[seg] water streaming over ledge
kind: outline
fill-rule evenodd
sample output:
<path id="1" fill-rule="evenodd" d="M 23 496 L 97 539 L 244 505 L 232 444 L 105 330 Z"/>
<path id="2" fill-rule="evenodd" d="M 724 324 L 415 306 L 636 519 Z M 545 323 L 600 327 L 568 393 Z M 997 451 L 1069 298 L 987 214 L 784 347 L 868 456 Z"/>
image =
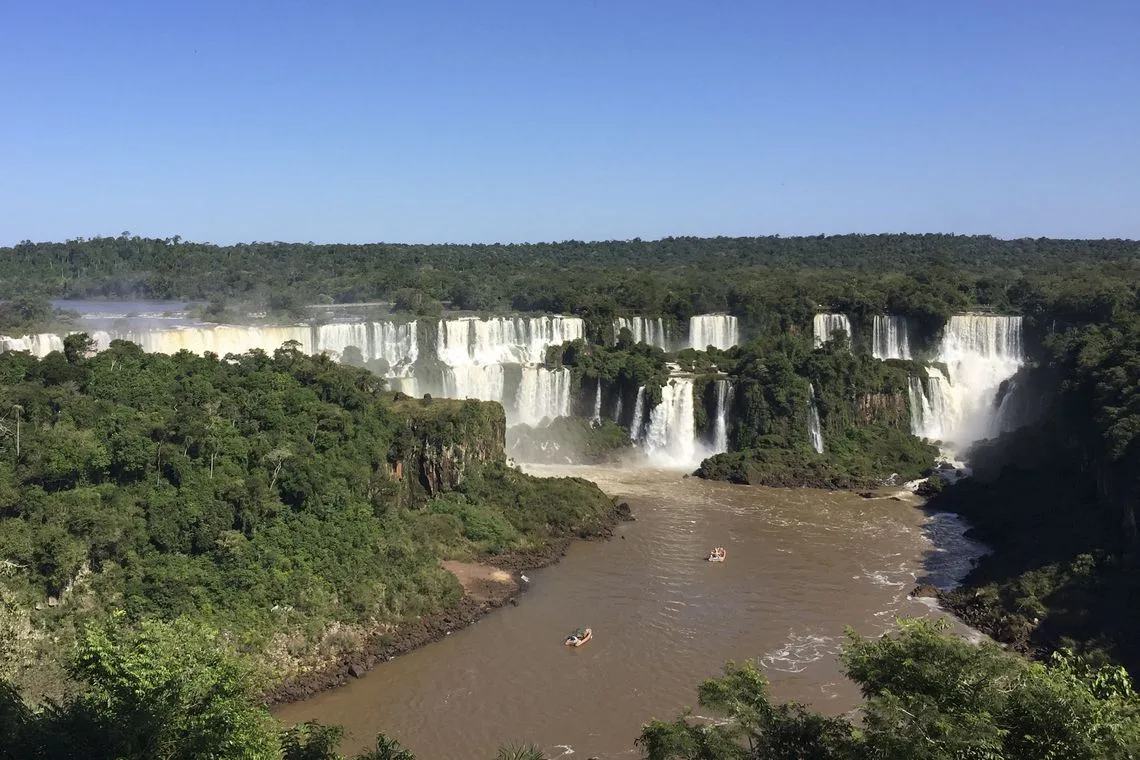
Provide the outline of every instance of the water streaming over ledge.
<path id="1" fill-rule="evenodd" d="M 912 416 L 912 431 L 918 436 L 943 442 L 951 451 L 960 451 L 975 441 L 1000 433 L 998 395 L 1001 384 L 1013 377 L 1024 361 L 1021 316 L 961 315 L 951 317 L 944 329 L 934 361 L 946 367 L 946 372 L 936 365 L 929 369 L 925 378 L 912 378 L 910 385 Z"/>
<path id="2" fill-rule="evenodd" d="M 850 339 L 852 334 L 850 321 L 846 314 L 828 313 L 819 313 L 814 316 L 813 323 L 813 345 L 817 348 L 831 340 L 834 332 L 843 331 Z"/>
<path id="3" fill-rule="evenodd" d="M 891 359 L 897 359 L 908 360 L 912 358 L 909 339 L 908 323 L 905 317 L 892 315 L 876 315 L 873 321 L 873 333 L 872 352 L 874 357 L 882 360 Z"/>
<path id="4" fill-rule="evenodd" d="M 809 415 L 809 434 L 811 443 L 814 450 L 819 454 L 823 454 L 824 450 L 824 441 L 821 429 L 820 418 L 816 401 L 813 383 L 809 385 L 809 396 L 810 400 Z"/>

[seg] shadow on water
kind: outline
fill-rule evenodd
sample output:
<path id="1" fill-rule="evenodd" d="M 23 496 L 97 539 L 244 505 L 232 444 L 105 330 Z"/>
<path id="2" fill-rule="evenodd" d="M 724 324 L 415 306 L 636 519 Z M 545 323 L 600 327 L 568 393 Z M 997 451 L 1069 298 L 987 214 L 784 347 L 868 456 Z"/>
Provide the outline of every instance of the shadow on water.
<path id="1" fill-rule="evenodd" d="M 944 596 L 945 603 L 968 623 L 1020 652 L 1041 656 L 1063 646 L 1098 655 L 1107 654 L 1136 674 L 1140 672 L 1140 572 L 1117 518 L 1099 502 L 1093 482 L 1070 462 L 1053 458 L 994 467 L 982 478 L 965 480 L 936 494 L 926 505 L 933 513 L 928 536 L 935 547 L 924 560 L 924 582 L 946 589 L 945 582 L 964 569 L 963 586 Z M 979 544 L 990 551 L 978 556 L 974 568 L 962 568 L 950 559 L 959 540 Z M 968 534 L 955 537 L 951 527 L 969 524 Z"/>

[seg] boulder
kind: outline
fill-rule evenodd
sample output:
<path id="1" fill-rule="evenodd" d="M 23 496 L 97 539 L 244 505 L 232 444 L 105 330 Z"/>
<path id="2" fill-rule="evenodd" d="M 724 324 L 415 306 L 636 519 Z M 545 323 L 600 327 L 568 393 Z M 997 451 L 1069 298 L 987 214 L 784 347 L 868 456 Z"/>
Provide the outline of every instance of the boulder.
<path id="1" fill-rule="evenodd" d="M 930 584 L 919 584 L 914 588 L 910 594 L 911 597 L 920 598 L 939 598 L 940 592 L 938 588 Z"/>

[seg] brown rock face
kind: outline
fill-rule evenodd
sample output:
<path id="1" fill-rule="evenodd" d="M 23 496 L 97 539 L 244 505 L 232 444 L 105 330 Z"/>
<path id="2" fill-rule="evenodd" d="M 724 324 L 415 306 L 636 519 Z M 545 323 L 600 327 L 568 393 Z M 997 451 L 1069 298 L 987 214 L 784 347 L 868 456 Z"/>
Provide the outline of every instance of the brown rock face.
<path id="1" fill-rule="evenodd" d="M 856 412 L 860 421 L 864 424 L 869 424 L 875 422 L 884 422 L 892 426 L 909 425 L 909 417 L 908 402 L 905 394 L 894 394 L 877 393 L 861 395 L 857 401 Z"/>

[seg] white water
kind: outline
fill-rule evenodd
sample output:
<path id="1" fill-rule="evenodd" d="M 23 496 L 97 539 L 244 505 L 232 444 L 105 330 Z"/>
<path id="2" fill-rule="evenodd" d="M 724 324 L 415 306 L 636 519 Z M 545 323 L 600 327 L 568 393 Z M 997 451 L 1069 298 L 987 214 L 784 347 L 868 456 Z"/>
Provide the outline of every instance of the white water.
<path id="1" fill-rule="evenodd" d="M 543 316 L 539 317 L 495 317 L 487 319 L 467 318 L 440 320 L 439 325 L 437 356 L 443 363 L 453 367 L 470 364 L 511 364 L 544 363 L 547 347 L 582 338 L 584 334 L 584 320 L 575 317 Z"/>
<path id="2" fill-rule="evenodd" d="M 645 394 L 645 387 L 641 385 L 638 389 L 630 431 L 631 440 L 635 441 L 639 441 L 641 437 L 644 424 Z M 619 414 L 620 412 L 620 398 L 619 400 Z"/>
<path id="3" fill-rule="evenodd" d="M 515 405 L 517 422 L 533 426 L 548 422 L 558 417 L 570 416 L 571 384 L 571 372 L 569 368 L 549 369 L 543 367 L 523 366 Z"/>
<path id="4" fill-rule="evenodd" d="M 644 343 L 655 346 L 667 351 L 671 350 L 673 343 L 671 331 L 667 329 L 662 318 L 631 317 L 629 318 L 616 318 L 613 323 L 614 342 L 616 343 L 623 328 L 628 329 L 633 337 L 634 343 Z"/>
<path id="5" fill-rule="evenodd" d="M 873 328 L 873 356 L 878 359 L 901 359 L 908 360 L 912 358 L 909 342 L 908 325 L 905 317 L 890 315 L 879 315 L 874 317 Z"/>
<path id="6" fill-rule="evenodd" d="M 697 350 L 705 350 L 710 345 L 718 349 L 725 350 L 739 343 L 739 330 L 737 317 L 721 314 L 706 314 L 691 317 L 689 327 L 689 346 Z"/>
<path id="7" fill-rule="evenodd" d="M 946 365 L 947 374 L 934 366 L 929 369 L 925 380 L 913 378 L 910 385 L 912 416 L 912 432 L 917 436 L 942 442 L 951 451 L 963 451 L 969 444 L 999 433 L 997 395 L 1001 383 L 1014 375 L 1023 362 L 1022 317 L 963 315 L 951 317 L 945 328 L 935 361 Z"/>
<path id="8" fill-rule="evenodd" d="M 597 381 L 593 414 L 591 420 L 591 424 L 595 426 L 600 425 L 601 421 L 602 393 L 602 383 L 600 377 Z"/>
<path id="9" fill-rule="evenodd" d="M 41 358 L 54 351 L 63 351 L 63 341 L 61 337 L 52 333 L 42 333 L 16 337 L 10 337 L 0 336 L 0 352 L 7 351 L 27 351 L 36 356 Z"/>
<path id="10" fill-rule="evenodd" d="M 717 393 L 717 411 L 714 423 L 714 449 L 711 453 L 722 453 L 728 451 L 728 415 L 732 405 L 734 389 L 730 381 L 726 379 L 720 379 L 716 381 Z"/>
<path id="11" fill-rule="evenodd" d="M 824 451 L 824 442 L 821 427 L 818 409 L 815 398 L 814 388 L 814 384 L 809 384 L 810 403 L 809 420 L 810 439 L 814 450 L 821 455 Z"/>
<path id="12" fill-rule="evenodd" d="M 847 334 L 849 341 L 852 335 L 850 322 L 846 314 L 820 313 L 814 316 L 813 323 L 813 342 L 816 349 L 831 340 L 833 332 L 841 330 Z"/>
<path id="13" fill-rule="evenodd" d="M 648 429 L 642 444 L 644 452 L 655 465 L 670 467 L 691 467 L 699 463 L 694 421 L 693 380 L 685 377 L 674 377 L 662 388 L 662 401 L 651 411 Z"/>

